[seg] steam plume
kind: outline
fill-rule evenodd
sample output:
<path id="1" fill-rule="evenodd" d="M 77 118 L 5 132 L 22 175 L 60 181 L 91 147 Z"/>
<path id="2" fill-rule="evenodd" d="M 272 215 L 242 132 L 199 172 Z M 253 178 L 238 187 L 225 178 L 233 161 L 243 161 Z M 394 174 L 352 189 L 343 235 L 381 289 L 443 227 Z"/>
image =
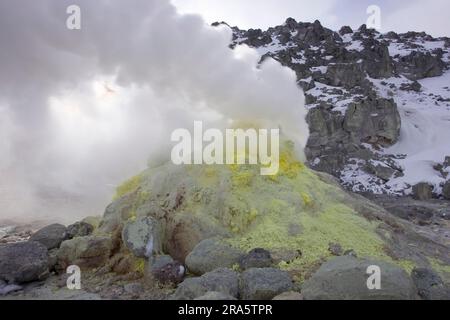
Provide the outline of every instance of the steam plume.
<path id="1" fill-rule="evenodd" d="M 243 46 L 233 51 L 229 47 L 232 35 L 229 27 L 210 27 L 197 15 L 178 15 L 173 6 L 166 0 L 98 1 L 78 0 L 81 11 L 81 30 L 67 30 L 66 25 L 66 8 L 74 2 L 45 0 L 37 1 L 17 0 L 0 2 L 0 115 L 0 206 L 0 219 L 19 216 L 50 217 L 60 220 L 101 213 L 118 182 L 144 168 L 149 157 L 155 161 L 163 161 L 171 155 L 167 149 L 172 129 L 192 126 L 193 120 L 209 119 L 223 125 L 232 121 L 257 121 L 269 127 L 280 127 L 285 135 L 296 142 L 300 153 L 308 137 L 303 94 L 296 84 L 295 73 L 270 59 L 258 66 L 259 57 L 254 50 Z"/>

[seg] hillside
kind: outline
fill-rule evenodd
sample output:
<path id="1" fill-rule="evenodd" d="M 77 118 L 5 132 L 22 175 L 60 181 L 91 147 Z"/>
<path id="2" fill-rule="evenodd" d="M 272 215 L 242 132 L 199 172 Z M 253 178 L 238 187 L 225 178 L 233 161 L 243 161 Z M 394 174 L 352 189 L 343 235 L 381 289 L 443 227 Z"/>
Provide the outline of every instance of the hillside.
<path id="1" fill-rule="evenodd" d="M 450 162 L 450 148 L 446 140 L 450 133 L 450 72 L 450 38 L 434 38 L 426 33 L 410 32 L 403 34 L 390 33 L 382 34 L 363 25 L 357 31 L 345 26 L 336 32 L 323 27 L 318 20 L 313 23 L 301 23 L 289 17 L 284 24 L 265 30 L 242 30 L 234 26 L 233 46 L 245 44 L 258 50 L 262 60 L 270 56 L 296 72 L 299 85 L 304 89 L 309 110 L 308 121 L 310 126 L 311 136 L 308 143 L 307 154 L 310 166 L 317 170 L 329 173 L 339 178 L 344 185 L 355 192 L 367 192 L 379 194 L 409 195 L 416 183 L 427 182 L 433 187 L 434 197 L 442 199 L 444 183 L 449 180 Z M 446 194 L 449 199 L 450 185 Z"/>

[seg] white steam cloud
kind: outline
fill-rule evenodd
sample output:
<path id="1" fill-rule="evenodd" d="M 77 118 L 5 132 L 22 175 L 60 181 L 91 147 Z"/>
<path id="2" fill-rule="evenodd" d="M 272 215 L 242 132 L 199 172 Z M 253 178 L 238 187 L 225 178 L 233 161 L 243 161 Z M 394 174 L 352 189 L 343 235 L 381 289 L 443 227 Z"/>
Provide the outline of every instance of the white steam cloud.
<path id="1" fill-rule="evenodd" d="M 308 137 L 303 94 L 297 86 L 295 73 L 269 58 L 261 66 L 256 51 L 244 46 L 229 50 L 232 33 L 227 27 L 210 27 L 197 15 L 179 15 L 171 4 L 166 0 L 98 1 L 76 0 L 81 9 L 81 30 L 67 30 L 66 25 L 66 9 L 74 1 L 58 0 L 16 0 L 0 2 L 0 173 L 0 219 L 24 217 L 30 218 L 51 218 L 66 221 L 92 214 L 101 214 L 117 183 L 145 167 L 149 158 L 154 162 L 168 160 L 170 132 L 177 127 L 191 127 L 194 120 L 210 119 L 222 124 L 232 121 L 258 122 L 269 127 L 281 127 L 283 133 L 297 143 L 298 150 L 302 151 Z"/>

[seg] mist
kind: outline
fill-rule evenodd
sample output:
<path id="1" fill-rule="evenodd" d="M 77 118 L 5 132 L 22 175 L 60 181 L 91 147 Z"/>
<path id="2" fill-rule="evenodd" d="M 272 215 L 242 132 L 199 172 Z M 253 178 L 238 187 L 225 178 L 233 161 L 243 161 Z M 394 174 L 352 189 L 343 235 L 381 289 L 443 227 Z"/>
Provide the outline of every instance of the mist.
<path id="1" fill-rule="evenodd" d="M 304 95 L 297 85 L 295 73 L 270 58 L 260 65 L 257 51 L 241 45 L 232 51 L 229 47 L 232 37 L 231 31 L 227 26 L 211 27 L 198 15 L 179 15 L 174 7 L 166 0 L 98 1 L 81 0 L 76 2 L 81 9 L 81 30 L 66 29 L 66 9 L 74 1 L 39 1 L 15 0 L 0 2 L 0 162 L 0 219 L 28 220 L 39 219 L 68 222 L 90 215 L 101 215 L 119 183 L 150 165 L 159 165 L 170 158 L 170 133 L 177 128 L 191 128 L 194 120 L 208 121 L 211 126 L 224 127 L 234 122 L 249 122 L 270 128 L 279 128 L 286 137 L 294 141 L 300 157 L 310 132 L 305 120 Z"/>

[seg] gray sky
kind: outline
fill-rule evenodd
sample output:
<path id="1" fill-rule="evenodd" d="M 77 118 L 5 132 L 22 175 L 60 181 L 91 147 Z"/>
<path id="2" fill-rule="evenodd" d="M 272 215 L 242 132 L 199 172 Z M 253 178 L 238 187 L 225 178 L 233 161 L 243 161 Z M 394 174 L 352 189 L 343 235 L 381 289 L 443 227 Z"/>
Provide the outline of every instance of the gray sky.
<path id="1" fill-rule="evenodd" d="M 393 30 L 398 32 L 415 31 L 425 31 L 435 36 L 448 36 L 450 28 L 449 14 L 450 10 L 450 0 L 384 0 L 380 1 L 370 0 L 267 0 L 171 0 L 182 13 L 200 13 L 208 22 L 225 21 L 232 25 L 236 25 L 242 28 L 260 28 L 265 29 L 269 27 L 281 24 L 288 17 L 292 17 L 299 21 L 312 21 L 319 19 L 325 26 L 336 29 L 344 25 L 349 25 L 353 27 L 358 27 L 367 21 L 366 9 L 370 5 L 377 5 L 381 8 L 382 20 L 382 33 Z"/>

